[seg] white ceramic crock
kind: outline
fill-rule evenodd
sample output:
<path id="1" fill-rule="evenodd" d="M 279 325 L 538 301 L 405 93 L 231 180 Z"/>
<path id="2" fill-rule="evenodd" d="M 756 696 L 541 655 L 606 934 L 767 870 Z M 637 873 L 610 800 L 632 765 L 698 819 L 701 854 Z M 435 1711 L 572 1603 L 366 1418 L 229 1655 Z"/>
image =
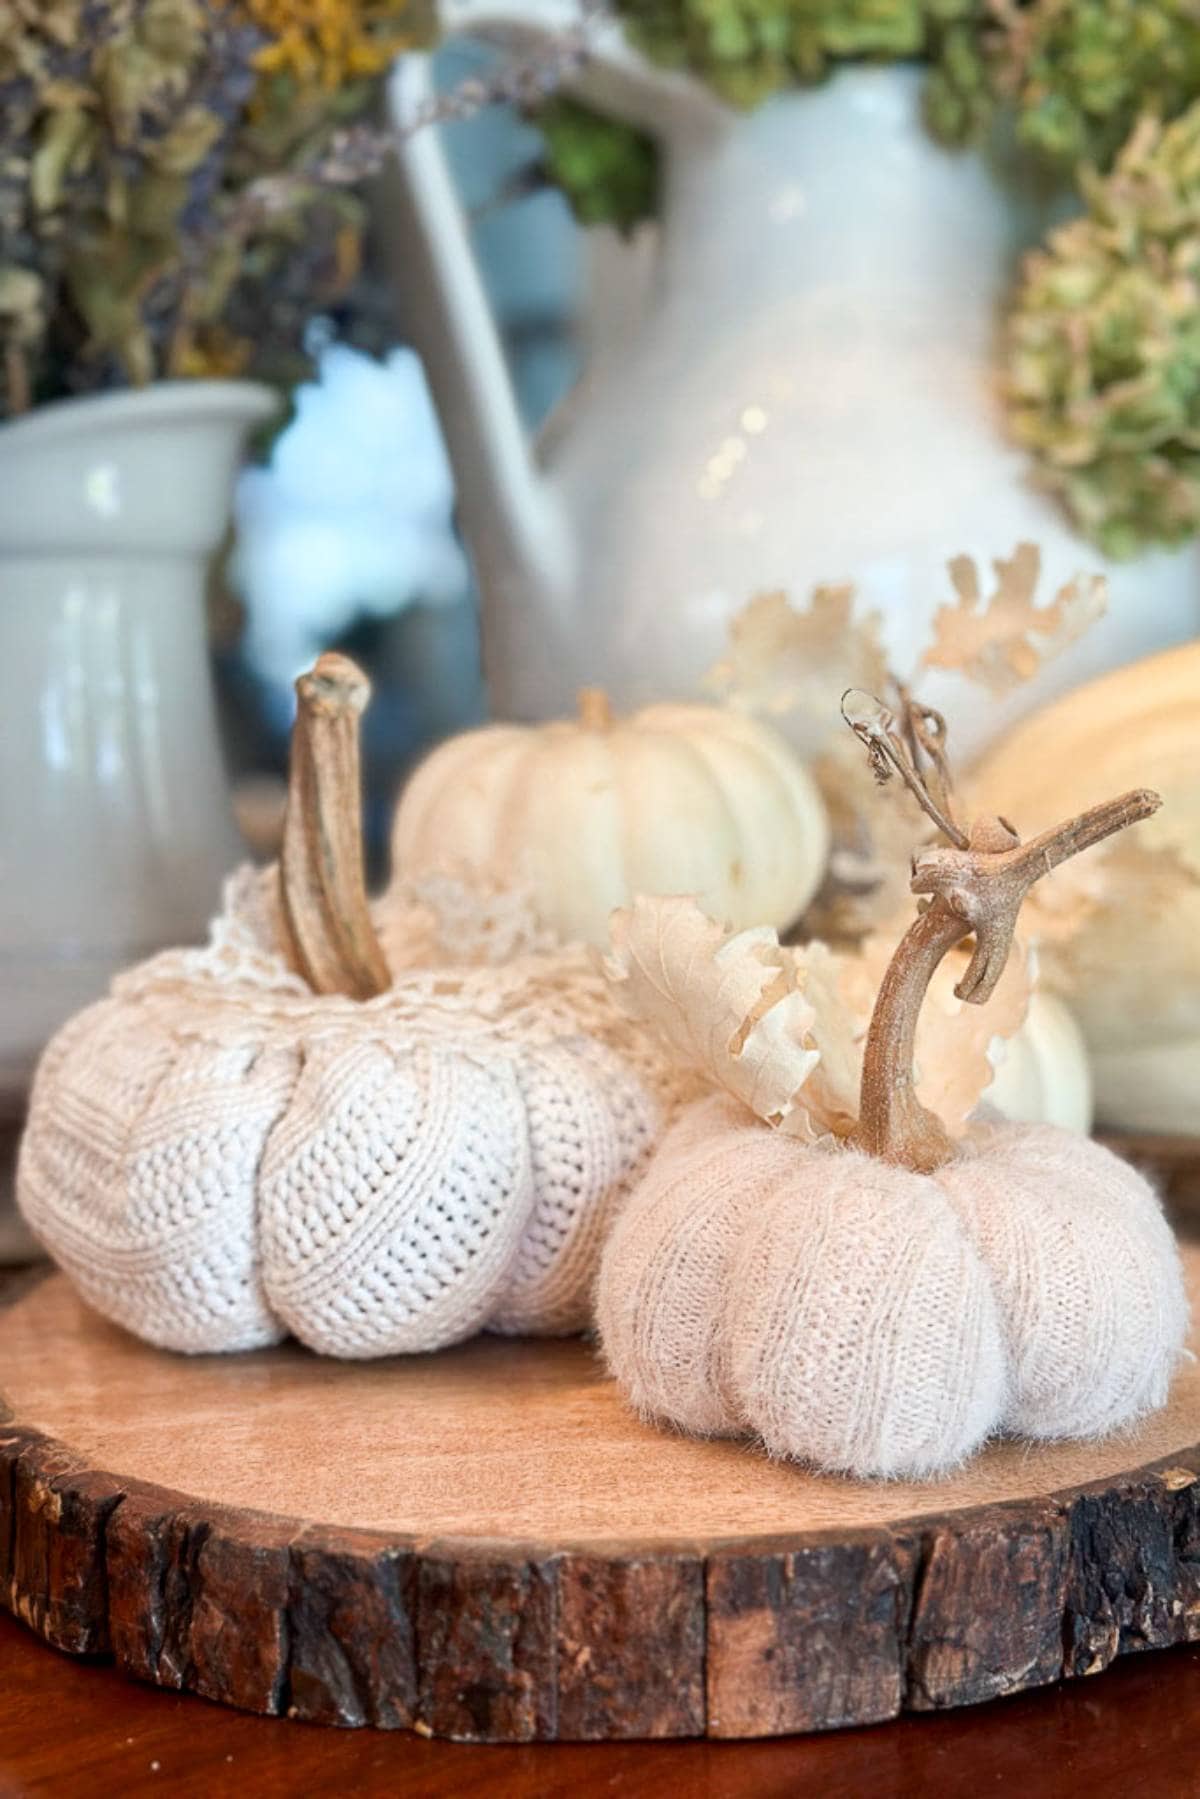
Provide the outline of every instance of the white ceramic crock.
<path id="1" fill-rule="evenodd" d="M 208 566 L 227 529 L 233 478 L 249 431 L 276 411 L 276 396 L 253 383 L 168 381 L 143 390 L 53 403 L 0 428 L 0 1110 L 18 1107 L 40 1047 L 65 1016 L 103 991 L 113 971 L 162 945 L 200 938 L 218 899 L 221 878 L 239 856 L 219 747 L 206 641 L 204 597 Z"/>

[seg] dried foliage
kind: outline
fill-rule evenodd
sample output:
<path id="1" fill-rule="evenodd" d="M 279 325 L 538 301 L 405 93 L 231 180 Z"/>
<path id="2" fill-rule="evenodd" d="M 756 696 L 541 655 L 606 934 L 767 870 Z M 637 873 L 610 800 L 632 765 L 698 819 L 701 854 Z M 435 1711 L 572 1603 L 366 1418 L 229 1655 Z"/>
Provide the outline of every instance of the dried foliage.
<path id="1" fill-rule="evenodd" d="M 632 42 L 659 64 L 695 73 L 731 106 L 751 108 L 785 87 L 818 81 L 839 61 L 861 58 L 884 60 L 923 57 L 936 65 L 979 8 L 982 0 L 615 0 Z M 649 137 L 584 107 L 573 106 L 565 116 L 555 103 L 553 113 L 536 113 L 536 123 L 547 128 L 546 168 L 551 179 L 561 185 L 581 223 L 614 223 L 626 230 L 654 213 L 657 190 L 657 147 Z"/>
<path id="2" fill-rule="evenodd" d="M 989 600 L 983 600 L 977 570 L 970 557 L 956 557 L 947 565 L 958 601 L 939 610 L 933 621 L 934 641 L 923 655 L 922 666 L 955 670 L 984 685 L 991 693 L 1000 694 L 1031 679 L 1043 662 L 1051 660 L 1075 641 L 1106 611 L 1107 593 L 1103 576 L 1078 576 L 1060 588 L 1053 600 L 1040 608 L 1034 599 L 1040 571 L 1040 555 L 1034 544 L 1020 544 L 1011 559 L 995 559 L 996 589 Z"/>
<path id="3" fill-rule="evenodd" d="M 888 678 L 877 613 L 854 617 L 854 587 L 844 584 L 817 586 L 804 613 L 794 609 L 783 591 L 753 597 L 731 623 L 728 652 L 703 679 L 705 688 L 723 702 L 760 717 L 788 720 L 788 735 L 803 755 L 823 754 L 832 740 L 843 741 L 839 696 L 848 686 L 870 690 L 885 687 Z"/>
<path id="4" fill-rule="evenodd" d="M 1044 156 L 1071 167 L 1081 163 L 1107 168 L 1142 116 L 1171 120 L 1200 95 L 1200 9 L 1194 0 L 1003 0 L 993 0 L 989 9 L 996 22 L 982 37 L 991 85 L 998 98 L 1014 108 L 1019 138 Z"/>
<path id="5" fill-rule="evenodd" d="M 657 151 L 649 138 L 634 127 L 605 117 L 578 101 L 558 95 L 533 115 L 544 140 L 544 169 L 548 179 L 562 191 L 581 225 L 610 224 L 626 234 L 657 211 L 659 175 Z"/>
<path id="6" fill-rule="evenodd" d="M 974 0 L 714 0 L 620 0 L 632 39 L 658 61 L 698 73 L 726 100 L 737 106 L 753 106 L 788 84 L 819 79 L 833 61 L 855 57 L 910 58 L 933 53 L 944 25 L 972 13 Z"/>
<path id="7" fill-rule="evenodd" d="M 1011 319 L 1007 360 L 1007 386 L 1013 430 L 1035 453 L 1045 480 L 1063 499 L 1080 525 L 1112 556 L 1130 555 L 1148 542 L 1179 543 L 1200 529 L 1200 102 L 1166 129 L 1151 120 L 1140 125 L 1109 176 L 1086 176 L 1087 215 L 1056 230 L 1047 248 L 1028 257 Z"/>
<path id="8" fill-rule="evenodd" d="M 612 950 L 605 969 L 621 1008 L 654 1030 L 676 1060 L 730 1091 L 766 1122 L 805 1138 L 830 1130 L 849 1107 L 849 1123 L 854 1117 L 855 1091 L 833 1093 L 834 1082 L 824 1082 L 824 1096 L 832 1101 L 832 1117 L 819 1118 L 807 1091 L 830 1047 L 845 1060 L 847 1022 L 836 992 L 836 960 L 818 944 L 811 953 L 782 950 L 773 929 L 763 928 L 729 934 L 705 915 L 692 899 L 641 898 L 612 917 Z"/>
<path id="9" fill-rule="evenodd" d="M 0 15 L 0 97 L 18 121 L 0 175 L 4 255 L 0 270 L 0 417 L 40 398 L 163 374 L 254 372 L 296 379 L 298 340 L 310 315 L 345 297 L 357 274 L 364 215 L 353 192 L 381 174 L 398 142 L 438 121 L 469 117 L 498 102 L 528 108 L 545 101 L 584 58 L 599 0 L 581 0 L 578 20 L 552 43 L 430 99 L 404 124 L 374 125 L 363 121 L 381 71 L 398 49 L 432 37 L 431 0 L 58 0 L 47 10 L 36 0 L 9 0 Z M 47 132 L 55 144 L 51 164 L 85 176 L 129 156 L 146 161 L 163 152 L 142 142 L 141 128 L 150 114 L 169 120 L 160 96 L 189 101 L 172 154 L 187 159 L 193 204 L 176 206 L 168 193 L 148 220 L 139 199 L 154 188 L 144 177 L 65 191 L 49 209 L 40 200 L 36 166 Z M 85 314 L 61 246 L 109 233 Z M 189 83 L 216 43 L 227 50 L 215 60 L 232 85 L 223 97 L 190 104 Z M 117 107 L 99 81 L 110 62 L 134 107 Z M 87 129 L 80 145 L 56 117 L 63 106 L 83 113 Z M 352 329 L 351 340 L 375 347 Z"/>
<path id="10" fill-rule="evenodd" d="M 169 374 L 273 372 L 281 348 L 295 353 L 305 320 L 347 290 L 358 270 L 363 217 L 355 200 L 301 185 L 246 237 L 225 229 L 238 198 L 262 175 L 307 165 L 373 97 L 373 81 L 398 46 L 419 30 L 411 0 L 101 0 L 14 0 L 0 11 L 0 113 L 4 120 L 4 156 L 0 168 L 0 415 L 41 399 Z M 273 312 L 276 293 L 300 284 L 307 303 Z"/>
<path id="11" fill-rule="evenodd" d="M 857 953 L 836 953 L 817 941 L 800 948 L 781 948 L 772 930 L 726 933 L 688 899 L 643 899 L 613 917 L 613 951 L 605 966 L 612 990 L 623 1010 L 654 1031 L 675 1060 L 733 1094 L 763 1121 L 799 1139 L 849 1138 L 857 1124 L 863 1051 L 878 989 L 912 912 L 866 940 Z M 960 953 L 947 958 L 934 976 L 917 1031 L 917 1097 L 941 1118 L 952 1135 L 960 1137 L 994 1074 L 988 1048 L 1021 1029 L 1032 987 L 1029 957 L 1018 945 L 986 1009 L 969 1005 L 953 994 L 966 962 Z"/>
<path id="12" fill-rule="evenodd" d="M 880 791 L 867 758 L 846 733 L 839 699 L 849 688 L 875 694 L 904 688 L 888 672 L 876 613 L 856 614 L 851 586 L 818 586 L 806 610 L 797 610 L 782 593 L 753 598 L 730 624 L 728 651 L 706 676 L 704 686 L 727 704 L 774 722 L 812 766 L 830 817 L 833 837 L 829 879 L 804 921 L 807 932 L 836 941 L 859 937 L 894 916 L 906 896 L 910 853 L 930 836 L 931 828 L 910 793 Z M 1064 651 L 1104 610 L 1107 592 L 1102 578 L 1081 576 L 1066 584 L 1046 606 L 1035 604 L 1041 557 L 1034 545 L 1020 544 L 1010 558 L 995 561 L 996 586 L 986 598 L 972 559 L 957 556 L 947 566 L 955 597 L 935 614 L 932 640 L 918 666 L 948 669 L 997 693 L 1031 678 L 1040 666 Z"/>
<path id="13" fill-rule="evenodd" d="M 360 79 L 382 74 L 396 55 L 413 42 L 413 14 L 394 0 L 239 0 L 242 9 L 264 35 L 265 42 L 255 62 L 264 75 L 287 74 L 301 90 L 321 87 L 330 93 Z"/>
<path id="14" fill-rule="evenodd" d="M 830 877 L 805 923 L 814 934 L 838 940 L 857 935 L 897 908 L 905 894 L 908 853 L 925 826 L 918 809 L 904 796 L 883 800 L 860 749 L 845 732 L 838 697 L 848 688 L 884 690 L 890 682 L 876 613 L 855 617 L 853 587 L 843 584 L 816 587 L 805 611 L 796 610 L 781 591 L 757 596 L 731 622 L 727 654 L 706 674 L 704 686 L 723 702 L 780 725 L 795 749 L 810 762 L 829 815 L 833 836 Z"/>

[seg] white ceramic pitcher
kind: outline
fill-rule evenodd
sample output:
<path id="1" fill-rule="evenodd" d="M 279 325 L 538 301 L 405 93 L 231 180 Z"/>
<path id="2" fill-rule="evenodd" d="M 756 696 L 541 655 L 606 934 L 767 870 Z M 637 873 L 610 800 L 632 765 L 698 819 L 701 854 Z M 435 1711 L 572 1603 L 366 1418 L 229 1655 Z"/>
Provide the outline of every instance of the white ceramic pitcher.
<path id="1" fill-rule="evenodd" d="M 38 1052 L 52 1031 L 75 1009 L 100 995 L 118 968 L 166 944 L 200 940 L 220 897 L 221 878 L 243 853 L 232 819 L 218 737 L 205 634 L 204 595 L 208 565 L 227 527 L 233 479 L 248 431 L 278 410 L 271 390 L 246 381 L 161 382 L 144 390 L 56 402 L 0 428 L 0 1115 L 18 1105 Z"/>
<path id="2" fill-rule="evenodd" d="M 897 672 L 908 672 L 934 606 L 949 597 L 944 561 L 961 550 L 986 560 L 1029 538 L 1043 546 L 1046 590 L 1080 570 L 1107 566 L 1034 485 L 1026 456 L 1005 439 L 994 374 L 995 327 L 1021 249 L 1039 236 L 1046 219 L 976 153 L 951 153 L 931 140 L 920 119 L 920 68 L 847 66 L 819 88 L 784 93 L 749 115 L 727 110 L 700 84 L 648 65 L 606 21 L 576 87 L 590 103 L 655 132 L 663 149 L 662 225 L 654 301 L 620 361 L 587 373 L 536 447 L 526 443 L 460 211 L 434 131 L 415 132 L 401 156 L 404 283 L 411 334 L 425 359 L 456 469 L 461 513 L 484 593 L 484 657 L 494 711 L 532 719 L 568 709 L 577 686 L 601 683 L 624 703 L 689 691 L 723 649 L 728 620 L 754 591 L 782 587 L 801 602 L 818 580 L 854 578 L 866 604 L 883 610 Z M 1200 555 L 1192 548 L 1110 567 L 1110 617 L 1038 681 L 1003 707 L 955 704 L 954 683 L 925 679 L 927 697 L 949 707 L 961 752 L 1052 691 L 1200 629 Z M 442 24 L 522 51 L 576 18 L 570 0 L 448 0 Z M 398 64 L 391 89 L 395 116 L 410 121 L 430 92 L 428 60 L 417 55 Z"/>

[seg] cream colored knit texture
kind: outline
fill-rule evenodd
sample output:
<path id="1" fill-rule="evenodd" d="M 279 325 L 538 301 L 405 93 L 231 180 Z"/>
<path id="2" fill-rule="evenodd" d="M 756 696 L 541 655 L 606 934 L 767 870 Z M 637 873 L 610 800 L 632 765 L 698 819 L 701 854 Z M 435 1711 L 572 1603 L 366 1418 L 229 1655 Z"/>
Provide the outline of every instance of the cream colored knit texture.
<path id="1" fill-rule="evenodd" d="M 618 1013 L 587 951 L 549 948 L 512 896 L 480 900 L 446 883 L 389 898 L 378 917 L 396 983 L 369 1003 L 315 996 L 282 962 L 273 877 L 244 871 L 233 880 L 207 950 L 169 952 L 117 979 L 110 996 L 71 1020 L 49 1045 L 37 1073 L 18 1172 L 18 1202 L 32 1229 L 97 1310 L 151 1342 L 186 1351 L 237 1350 L 295 1335 L 316 1350 L 352 1358 L 433 1349 L 486 1327 L 515 1332 L 563 1334 L 586 1326 L 602 1238 L 668 1116 L 697 1089 L 672 1073 L 646 1037 Z"/>
<path id="2" fill-rule="evenodd" d="M 928 1178 L 845 1150 L 806 1146 L 773 1133 L 725 1095 L 705 1098 L 686 1110 L 664 1139 L 614 1228 L 602 1260 L 596 1311 L 609 1366 L 640 1413 L 698 1433 L 757 1436 L 769 1452 L 862 1477 L 928 1477 L 952 1468 L 994 1433 L 1044 1438 L 1100 1435 L 1162 1404 L 1186 1333 L 1187 1309 L 1177 1251 L 1156 1196 L 1140 1176 L 1100 1146 L 1051 1126 L 986 1126 L 949 1165 Z"/>

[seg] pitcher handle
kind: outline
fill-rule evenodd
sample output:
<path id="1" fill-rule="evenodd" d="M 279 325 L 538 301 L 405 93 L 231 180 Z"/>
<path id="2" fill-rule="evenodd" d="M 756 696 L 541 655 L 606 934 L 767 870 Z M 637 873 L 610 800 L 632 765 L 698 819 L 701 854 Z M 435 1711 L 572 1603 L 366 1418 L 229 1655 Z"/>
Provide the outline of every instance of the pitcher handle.
<path id="1" fill-rule="evenodd" d="M 494 704 L 529 716 L 551 690 L 578 623 L 571 617 L 575 553 L 568 521 L 540 476 L 518 409 L 499 336 L 472 250 L 466 218 L 435 127 L 412 130 L 398 145 L 387 199 L 405 333 L 424 363 L 455 473 L 459 514 L 481 578 L 484 667 Z M 721 131 L 728 115 L 696 81 L 653 66 L 627 46 L 616 23 L 598 19 L 588 36 L 588 56 L 564 87 L 598 109 L 667 138 Z M 441 23 L 445 34 L 470 34 L 516 51 L 558 41 L 581 25 L 578 0 L 442 0 Z M 402 55 L 389 78 L 388 103 L 393 120 L 405 131 L 427 113 L 434 96 L 430 54 Z"/>

